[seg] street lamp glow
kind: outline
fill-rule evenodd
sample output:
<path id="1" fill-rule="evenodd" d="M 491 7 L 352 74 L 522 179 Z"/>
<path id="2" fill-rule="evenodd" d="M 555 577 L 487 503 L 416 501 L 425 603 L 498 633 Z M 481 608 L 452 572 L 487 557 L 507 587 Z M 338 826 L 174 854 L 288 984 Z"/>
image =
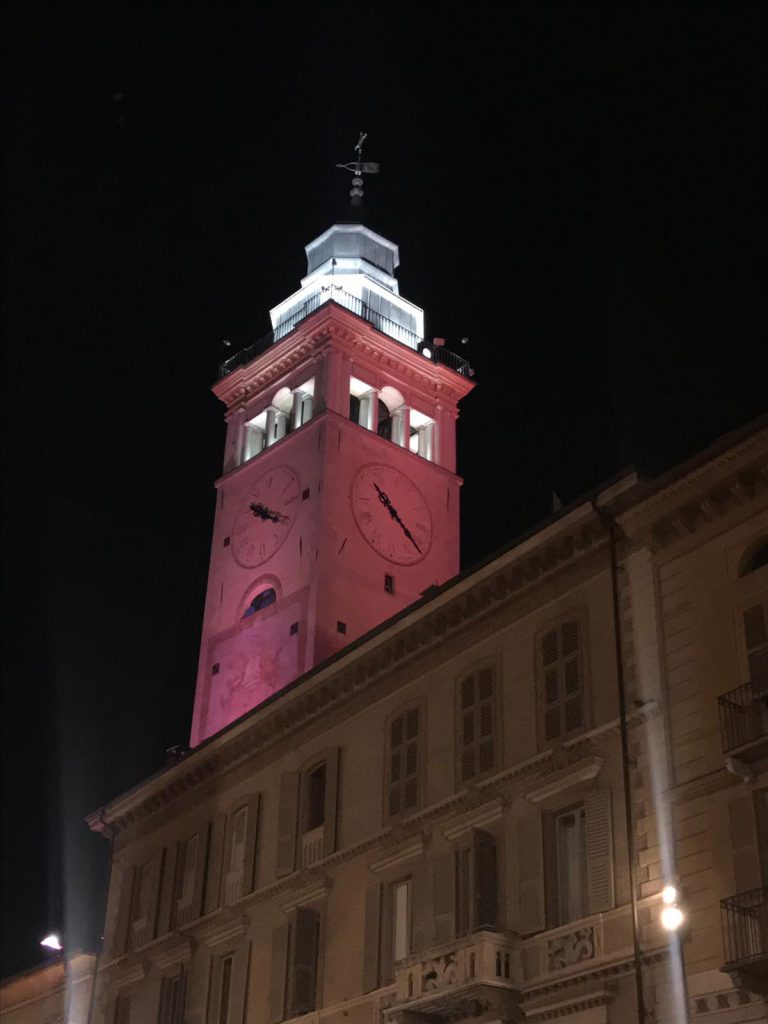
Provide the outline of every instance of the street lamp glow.
<path id="1" fill-rule="evenodd" d="M 684 915 L 678 906 L 669 905 L 671 906 L 665 906 L 661 913 L 660 917 L 662 925 L 667 932 L 675 932 L 680 928 L 684 920 Z"/>
<path id="2" fill-rule="evenodd" d="M 52 933 L 41 940 L 40 945 L 52 950 L 59 951 L 63 949 L 59 935 L 55 933 Z"/>
<path id="3" fill-rule="evenodd" d="M 663 889 L 661 895 L 662 901 L 666 906 L 671 906 L 677 902 L 678 895 L 676 887 L 674 885 L 668 884 Z"/>
<path id="4" fill-rule="evenodd" d="M 432 353 L 430 348 L 425 346 L 422 350 L 422 354 L 427 358 L 431 359 Z"/>

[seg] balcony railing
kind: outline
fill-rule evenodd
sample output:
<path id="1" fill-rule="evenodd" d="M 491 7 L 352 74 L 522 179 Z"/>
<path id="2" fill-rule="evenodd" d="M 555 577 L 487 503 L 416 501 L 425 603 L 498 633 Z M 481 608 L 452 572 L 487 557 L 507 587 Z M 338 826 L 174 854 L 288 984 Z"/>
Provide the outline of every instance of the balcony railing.
<path id="1" fill-rule="evenodd" d="M 764 960 L 764 968 L 768 963 L 768 885 L 726 898 L 721 901 L 721 908 L 726 966 L 748 966 Z"/>
<path id="2" fill-rule="evenodd" d="M 345 291 L 339 286 L 327 286 L 312 295 L 288 318 L 253 344 L 239 351 L 222 363 L 219 368 L 219 379 L 224 378 L 238 368 L 249 363 L 291 333 L 305 319 L 323 305 L 332 301 L 363 319 L 380 332 L 411 349 L 419 351 L 423 343 L 423 339 L 396 322 L 384 316 L 353 295 Z M 433 350 L 432 359 L 465 376 L 472 376 L 468 361 L 442 347 Z"/>
<path id="3" fill-rule="evenodd" d="M 431 950 L 428 956 L 412 956 L 396 963 L 395 977 L 396 993 L 388 1018 L 397 1021 L 404 1010 L 422 1013 L 459 1014 L 461 1007 L 472 1003 L 480 989 L 487 994 L 496 992 L 504 999 L 516 1001 L 521 981 L 520 959 L 517 940 L 508 934 L 486 931 L 478 931 Z M 510 1017 L 510 1013 L 502 1013 L 500 1017 Z"/>
<path id="4" fill-rule="evenodd" d="M 301 852 L 301 865 L 308 868 L 323 858 L 323 837 L 324 829 L 322 825 L 313 830 L 303 833 L 300 840 Z"/>
<path id="5" fill-rule="evenodd" d="M 761 740 L 768 739 L 768 681 L 752 681 L 736 688 L 718 697 L 723 752 L 729 753 L 751 745 Z"/>

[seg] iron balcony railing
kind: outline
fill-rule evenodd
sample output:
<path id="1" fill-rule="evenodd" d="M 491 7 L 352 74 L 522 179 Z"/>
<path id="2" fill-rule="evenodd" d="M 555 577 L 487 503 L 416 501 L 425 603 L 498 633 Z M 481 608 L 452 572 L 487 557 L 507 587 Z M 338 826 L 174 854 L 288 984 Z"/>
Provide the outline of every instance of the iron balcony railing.
<path id="1" fill-rule="evenodd" d="M 718 697 L 722 744 L 724 753 L 728 753 L 768 736 L 768 680 L 749 682 Z"/>
<path id="2" fill-rule="evenodd" d="M 247 364 L 287 336 L 306 318 L 327 302 L 332 301 L 363 319 L 380 332 L 411 349 L 419 351 L 424 347 L 424 339 L 373 309 L 360 299 L 337 286 L 329 286 L 311 296 L 288 318 L 253 344 L 239 351 L 222 363 L 219 368 L 219 379 L 225 377 L 240 367 Z M 464 376 L 473 376 L 468 361 L 441 346 L 432 350 L 431 359 Z"/>
<path id="3" fill-rule="evenodd" d="M 721 910 L 726 964 L 740 964 L 768 957 L 768 885 L 729 897 L 721 901 Z"/>

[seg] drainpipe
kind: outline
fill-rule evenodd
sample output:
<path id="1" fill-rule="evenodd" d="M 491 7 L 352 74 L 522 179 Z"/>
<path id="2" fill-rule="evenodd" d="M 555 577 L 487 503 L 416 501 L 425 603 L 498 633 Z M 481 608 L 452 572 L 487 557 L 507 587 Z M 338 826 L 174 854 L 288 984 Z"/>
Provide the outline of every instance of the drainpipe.
<path id="1" fill-rule="evenodd" d="M 631 795 L 630 770 L 633 764 L 629 749 L 626 709 L 626 694 L 622 650 L 622 640 L 618 576 L 617 545 L 617 525 L 615 519 L 603 508 L 598 507 L 593 498 L 591 503 L 598 518 L 606 530 L 609 542 L 616 672 L 619 712 L 626 836 L 631 896 L 633 941 L 638 1017 L 639 1024 L 646 1024 L 647 1020 L 642 973 L 642 951 L 639 938 L 636 855 Z"/>

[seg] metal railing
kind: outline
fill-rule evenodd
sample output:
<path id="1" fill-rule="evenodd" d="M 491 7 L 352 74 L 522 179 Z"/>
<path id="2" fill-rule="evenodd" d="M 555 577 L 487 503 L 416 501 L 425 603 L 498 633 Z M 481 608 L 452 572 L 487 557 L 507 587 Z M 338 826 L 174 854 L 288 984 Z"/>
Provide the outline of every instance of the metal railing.
<path id="1" fill-rule="evenodd" d="M 768 736 L 768 687 L 763 683 L 752 681 L 736 688 L 718 697 L 722 745 L 724 753 L 728 753 Z"/>
<path id="2" fill-rule="evenodd" d="M 721 900 L 721 910 L 726 964 L 734 964 L 768 957 L 768 885 L 735 895 Z"/>
<path id="3" fill-rule="evenodd" d="M 380 332 L 411 349 L 419 351 L 423 344 L 423 338 L 375 310 L 358 298 L 335 285 L 330 285 L 313 294 L 289 317 L 253 344 L 239 351 L 222 363 L 219 368 L 219 380 L 240 367 L 249 363 L 292 332 L 306 318 L 327 302 L 333 302 L 363 319 Z M 442 347 L 433 350 L 432 360 L 466 376 L 472 376 L 468 361 Z"/>

